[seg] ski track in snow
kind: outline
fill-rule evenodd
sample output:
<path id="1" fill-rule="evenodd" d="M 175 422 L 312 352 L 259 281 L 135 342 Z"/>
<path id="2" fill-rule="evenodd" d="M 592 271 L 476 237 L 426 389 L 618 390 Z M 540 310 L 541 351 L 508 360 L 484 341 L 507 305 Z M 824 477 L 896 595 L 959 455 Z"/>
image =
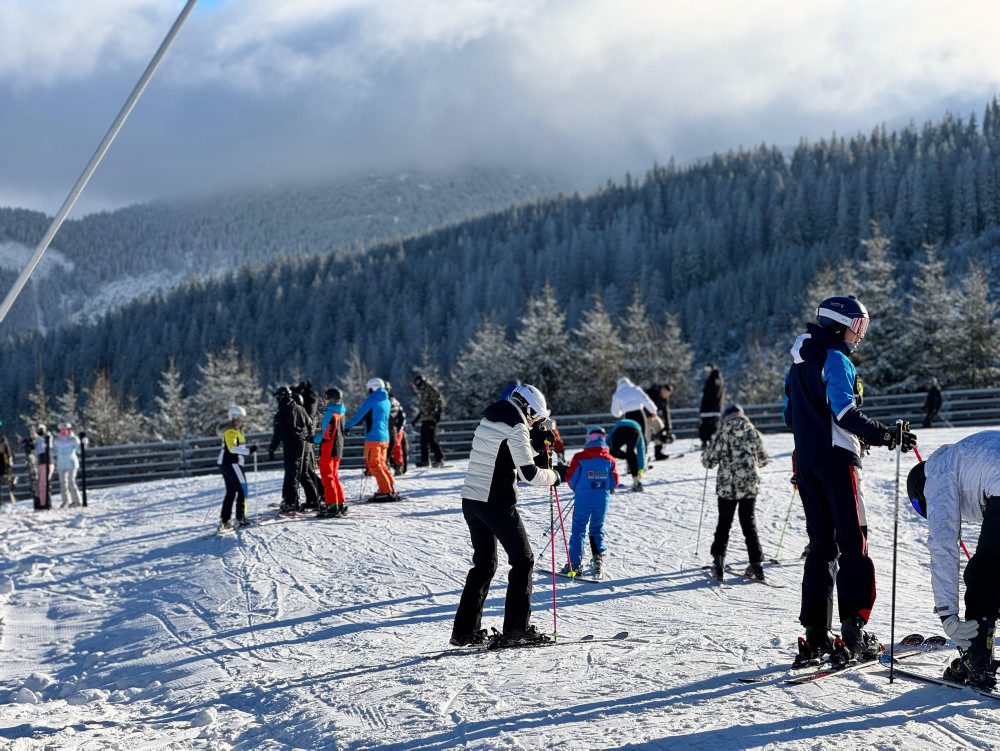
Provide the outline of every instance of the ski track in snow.
<path id="1" fill-rule="evenodd" d="M 795 649 L 804 520 L 796 500 L 780 556 L 786 563 L 767 570 L 785 589 L 764 588 L 729 574 L 727 589 L 716 588 L 703 571 L 715 525 L 714 472 L 710 475 L 700 539 L 698 529 L 705 474 L 696 453 L 654 465 L 646 492 L 616 494 L 608 516 L 606 581 L 597 584 L 558 578 L 558 632 L 568 638 L 629 630 L 633 640 L 439 657 L 420 653 L 446 649 L 455 607 L 472 556 L 459 499 L 463 465 L 398 478 L 407 501 L 395 504 L 353 504 L 347 520 L 306 520 L 252 527 L 226 538 L 212 536 L 224 487 L 218 475 L 92 491 L 88 509 L 35 514 L 25 503 L 0 508 L 0 582 L 13 581 L 13 592 L 0 585 L 0 748 L 163 749 L 407 748 L 684 748 L 823 747 L 934 749 L 998 744 L 997 703 L 955 690 L 901 680 L 889 685 L 885 669 L 849 673 L 799 687 L 779 681 Z M 901 500 L 896 636 L 939 631 L 931 600 L 924 524 Z M 867 457 L 865 470 L 871 552 L 878 573 L 879 597 L 870 626 L 888 644 L 895 458 L 883 449 Z M 788 505 L 790 435 L 766 436 L 774 461 L 765 471 L 756 515 L 766 556 L 773 556 Z M 519 505 L 541 566 L 550 567 L 548 493 L 524 486 Z M 552 630 L 551 576 L 536 571 L 532 621 L 543 630 Z M 483 625 L 501 627 L 507 562 L 502 552 Z M 279 473 L 261 473 L 249 511 L 264 513 L 281 492 Z M 922 455 L 973 430 L 920 430 Z M 736 521 L 727 560 L 738 567 L 747 559 Z M 918 657 L 910 663 L 937 672 L 951 652 Z M 343 473 L 347 498 L 356 500 L 362 483 L 356 471 Z M 772 679 L 753 685 L 735 679 L 764 669 Z M 557 566 L 566 562 L 563 541 L 557 532 Z M 573 496 L 560 485 L 563 508 Z"/>

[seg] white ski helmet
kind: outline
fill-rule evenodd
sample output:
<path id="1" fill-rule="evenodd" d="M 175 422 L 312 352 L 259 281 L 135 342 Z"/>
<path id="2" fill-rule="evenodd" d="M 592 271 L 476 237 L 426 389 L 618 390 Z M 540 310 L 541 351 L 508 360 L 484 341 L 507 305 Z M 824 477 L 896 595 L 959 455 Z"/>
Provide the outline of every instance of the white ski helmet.
<path id="1" fill-rule="evenodd" d="M 68 430 L 72 428 L 72 427 L 71 423 L 65 421 L 58 424 L 58 429 L 61 430 Z"/>
<path id="2" fill-rule="evenodd" d="M 517 405 L 531 424 L 540 420 L 547 419 L 550 413 L 544 396 L 540 390 L 531 385 L 526 384 L 515 387 L 508 400 Z"/>
<path id="3" fill-rule="evenodd" d="M 230 419 L 234 419 L 238 418 L 242 419 L 246 417 L 247 414 L 245 409 L 243 407 L 234 405 L 228 409 L 228 415 Z"/>
<path id="4" fill-rule="evenodd" d="M 369 392 L 375 391 L 381 388 L 382 389 L 386 388 L 386 385 L 383 379 L 375 377 L 368 380 L 366 386 Z"/>

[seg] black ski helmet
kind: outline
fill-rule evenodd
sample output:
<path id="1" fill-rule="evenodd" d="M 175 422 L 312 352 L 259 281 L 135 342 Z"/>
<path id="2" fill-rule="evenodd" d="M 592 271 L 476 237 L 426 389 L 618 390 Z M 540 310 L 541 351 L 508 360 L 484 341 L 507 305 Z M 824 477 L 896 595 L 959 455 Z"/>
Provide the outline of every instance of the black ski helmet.
<path id="1" fill-rule="evenodd" d="M 816 312 L 817 322 L 822 327 L 831 329 L 835 333 L 842 333 L 849 328 L 861 338 L 864 337 L 870 319 L 866 307 L 853 296 L 835 296 L 823 300 L 819 305 Z"/>
<path id="2" fill-rule="evenodd" d="M 328 388 L 325 392 L 324 396 L 336 404 L 342 403 L 342 393 L 339 389 L 335 388 Z"/>
<path id="3" fill-rule="evenodd" d="M 915 511 L 925 518 L 927 515 L 926 499 L 924 494 L 926 479 L 925 461 L 921 461 L 910 470 L 907 477 L 907 494 Z"/>
<path id="4" fill-rule="evenodd" d="M 276 388 L 273 392 L 273 396 L 280 400 L 291 397 L 291 391 L 287 385 L 283 385 Z"/>

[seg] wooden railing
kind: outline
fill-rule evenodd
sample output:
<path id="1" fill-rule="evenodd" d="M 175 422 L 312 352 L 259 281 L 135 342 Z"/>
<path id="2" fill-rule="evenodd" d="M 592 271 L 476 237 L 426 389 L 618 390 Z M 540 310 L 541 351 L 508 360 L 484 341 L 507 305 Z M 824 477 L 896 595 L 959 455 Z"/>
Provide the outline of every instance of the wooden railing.
<path id="1" fill-rule="evenodd" d="M 179 441 L 94 447 L 88 448 L 86 454 L 86 481 L 89 489 L 143 481 L 195 476 L 218 472 L 217 460 L 220 448 L 220 439 L 216 437 L 196 437 Z M 946 390 L 936 426 L 973 426 L 1000 425 L 1000 389 Z M 887 421 L 903 418 L 918 426 L 923 418 L 921 410 L 925 397 L 924 393 L 867 397 L 863 408 L 866 415 Z M 468 457 L 477 420 L 440 422 L 437 433 L 438 441 L 448 459 L 463 459 Z M 616 421 L 607 413 L 599 414 L 555 416 L 555 421 L 568 448 L 581 446 L 587 426 L 597 424 L 609 429 Z M 743 405 L 747 415 L 763 433 L 784 432 L 781 403 Z M 695 408 L 672 410 L 673 430 L 680 442 L 696 436 L 699 419 Z M 341 468 L 360 468 L 363 463 L 363 438 L 358 434 L 347 436 Z M 268 461 L 266 449 L 271 437 L 269 432 L 247 434 L 248 443 L 255 443 L 261 447 L 257 462 L 262 471 L 281 468 L 280 452 L 275 461 Z M 23 453 L 16 445 L 18 456 L 14 467 L 18 478 L 17 497 L 21 499 L 30 497 Z M 419 438 L 410 432 L 410 465 L 419 458 Z M 53 475 L 54 493 L 58 493 L 58 475 Z"/>

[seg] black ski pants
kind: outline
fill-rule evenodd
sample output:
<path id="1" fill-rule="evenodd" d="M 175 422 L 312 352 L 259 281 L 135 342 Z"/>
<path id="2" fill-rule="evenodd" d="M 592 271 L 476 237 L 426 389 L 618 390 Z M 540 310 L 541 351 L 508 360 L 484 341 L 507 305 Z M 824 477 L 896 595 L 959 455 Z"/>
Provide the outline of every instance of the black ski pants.
<path id="1" fill-rule="evenodd" d="M 221 465 L 221 471 L 224 479 L 226 490 L 221 511 L 221 521 L 228 521 L 232 518 L 234 500 L 236 504 L 236 517 L 238 521 L 246 518 L 247 512 L 247 483 L 242 467 L 236 463 Z"/>
<path id="2" fill-rule="evenodd" d="M 623 418 L 633 420 L 639 424 L 647 446 L 649 445 L 651 437 L 649 431 L 649 422 L 645 411 L 641 409 L 623 413 Z"/>
<path id="3" fill-rule="evenodd" d="M 608 440 L 610 454 L 616 458 L 625 459 L 627 464 L 629 473 L 634 477 L 638 476 L 638 465 L 637 446 L 639 438 L 639 432 L 626 426 L 622 426 L 612 432 Z"/>
<path id="4" fill-rule="evenodd" d="M 318 505 L 321 494 L 321 485 L 317 486 L 312 477 L 313 473 L 307 470 L 307 456 L 302 443 L 286 443 L 283 448 L 284 476 L 282 490 L 282 504 L 287 507 L 298 508 L 298 486 L 302 485 L 306 500 L 306 504 L 311 506 Z"/>
<path id="5" fill-rule="evenodd" d="M 996 619 L 1000 610 L 1000 495 L 984 499 L 983 504 L 984 517 L 976 549 L 965 569 L 964 576 L 966 587 L 965 600 L 966 610 L 965 619 Z"/>
<path id="6" fill-rule="evenodd" d="M 709 442 L 719 428 L 721 422 L 719 417 L 706 417 L 701 419 L 699 426 L 698 433 L 699 438 L 703 446 Z"/>
<path id="7" fill-rule="evenodd" d="M 798 488 L 805 514 L 810 547 L 804 566 L 800 622 L 804 627 L 831 628 L 834 580 L 837 590 L 840 622 L 857 617 L 868 622 L 876 596 L 874 565 L 867 554 L 867 525 L 861 469 L 853 464 L 842 449 L 833 449 L 837 453 L 845 454 L 817 462 L 798 461 Z"/>
<path id="8" fill-rule="evenodd" d="M 429 458 L 432 451 L 433 453 L 434 461 L 443 461 L 444 457 L 443 453 L 436 439 L 436 431 L 437 421 L 425 419 L 421 421 L 420 430 L 420 442 L 421 464 L 429 464 Z"/>
<path id="9" fill-rule="evenodd" d="M 760 563 L 763 559 L 763 554 L 755 521 L 755 497 L 736 499 L 729 499 L 718 497 L 718 509 L 719 515 L 711 550 L 711 555 L 725 557 L 728 545 L 731 527 L 735 514 L 738 508 L 740 524 L 745 540 L 750 563 Z"/>
<path id="10" fill-rule="evenodd" d="M 530 617 L 530 610 L 534 559 L 528 538 L 516 506 L 503 507 L 485 502 L 463 499 L 462 507 L 473 547 L 473 566 L 468 573 L 453 626 L 453 636 L 462 637 L 470 635 L 481 628 L 482 611 L 497 565 L 497 540 L 506 552 L 511 569 L 508 578 L 503 629 L 504 633 L 526 628 Z"/>

